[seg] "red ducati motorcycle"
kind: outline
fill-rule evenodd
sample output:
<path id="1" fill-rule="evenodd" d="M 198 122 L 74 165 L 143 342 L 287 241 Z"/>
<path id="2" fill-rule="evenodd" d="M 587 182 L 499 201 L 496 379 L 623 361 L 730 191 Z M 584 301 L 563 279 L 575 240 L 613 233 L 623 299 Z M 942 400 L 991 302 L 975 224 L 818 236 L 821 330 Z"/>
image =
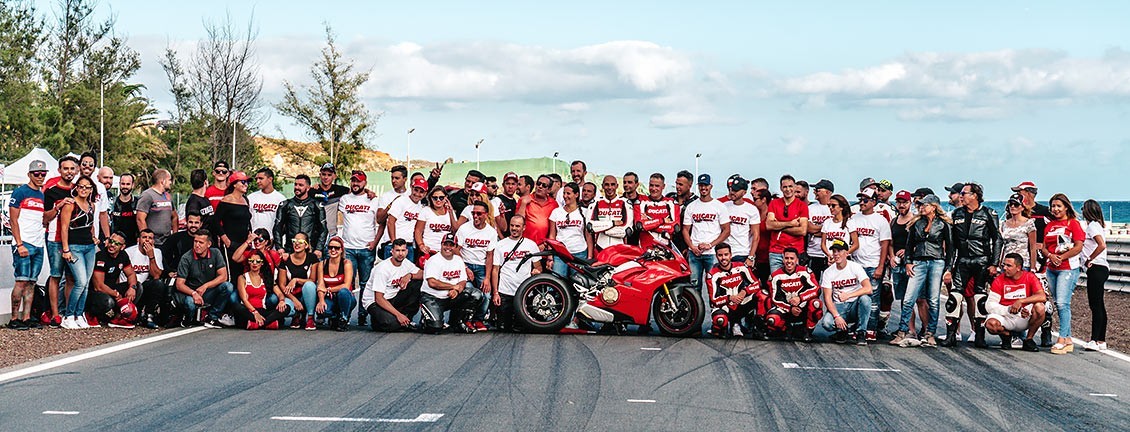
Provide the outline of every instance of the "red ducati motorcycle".
<path id="1" fill-rule="evenodd" d="M 662 334 L 670 336 L 692 336 L 700 332 L 705 314 L 704 302 L 690 283 L 689 266 L 685 258 L 670 246 L 657 244 L 647 249 L 629 245 L 615 245 L 600 251 L 594 261 L 574 258 L 560 241 L 546 240 L 546 250 L 525 257 L 523 261 L 533 258 L 548 256 L 563 260 L 575 272 L 568 277 L 547 271 L 529 278 L 519 287 L 514 296 L 514 308 L 517 321 L 528 331 L 543 333 L 560 332 L 575 319 L 581 324 L 598 323 L 616 325 L 630 324 L 648 325 L 653 318 Z M 675 225 L 652 223 L 636 227 L 663 232 L 671 232 Z"/>

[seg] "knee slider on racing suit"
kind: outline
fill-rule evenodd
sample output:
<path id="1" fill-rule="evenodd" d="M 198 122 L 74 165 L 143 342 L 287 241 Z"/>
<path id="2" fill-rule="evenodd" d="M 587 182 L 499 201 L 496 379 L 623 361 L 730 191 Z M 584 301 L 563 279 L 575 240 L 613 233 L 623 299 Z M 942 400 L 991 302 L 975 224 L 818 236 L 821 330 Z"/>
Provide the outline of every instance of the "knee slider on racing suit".
<path id="1" fill-rule="evenodd" d="M 973 298 L 975 306 L 974 311 L 975 314 L 974 319 L 983 321 L 988 315 L 986 308 L 987 294 L 978 293 L 974 294 Z"/>
<path id="2" fill-rule="evenodd" d="M 947 300 L 945 304 L 945 316 L 947 320 L 960 321 L 962 314 L 962 308 L 965 302 L 963 294 L 953 289 L 951 289 Z"/>
<path id="3" fill-rule="evenodd" d="M 806 320 L 805 325 L 807 329 L 812 330 L 823 317 L 823 306 L 822 301 L 815 299 L 809 301 L 807 309 Z"/>
<path id="4" fill-rule="evenodd" d="M 774 308 L 767 313 L 765 317 L 765 325 L 768 330 L 775 332 L 780 332 L 785 330 L 786 326 L 786 320 L 781 310 Z"/>
<path id="5" fill-rule="evenodd" d="M 712 317 L 712 329 L 716 334 L 720 332 L 728 330 L 729 326 L 729 319 L 728 314 L 723 308 L 718 308 L 713 312 Z"/>

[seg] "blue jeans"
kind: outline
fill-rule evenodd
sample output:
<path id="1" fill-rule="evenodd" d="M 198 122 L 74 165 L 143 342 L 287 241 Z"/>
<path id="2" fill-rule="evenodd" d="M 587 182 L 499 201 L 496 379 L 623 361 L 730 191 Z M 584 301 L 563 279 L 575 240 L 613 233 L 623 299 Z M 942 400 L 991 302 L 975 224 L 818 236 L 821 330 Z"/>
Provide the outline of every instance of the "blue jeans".
<path id="1" fill-rule="evenodd" d="M 64 271 L 67 267 L 67 263 L 62 257 L 62 242 L 48 241 L 46 246 L 47 250 L 47 254 L 46 259 L 48 259 L 49 265 L 50 277 L 55 278 L 60 278 L 64 275 Z"/>
<path id="2" fill-rule="evenodd" d="M 486 270 L 485 265 L 467 264 L 465 265 L 475 275 L 475 280 L 469 284 L 482 293 L 482 281 L 484 281 L 486 276 Z M 474 317 L 471 318 L 474 320 L 481 321 L 486 317 L 490 304 L 490 296 L 484 295 L 481 304 L 474 306 L 475 312 Z"/>
<path id="3" fill-rule="evenodd" d="M 217 286 L 207 290 L 202 296 L 204 304 L 209 306 L 208 311 L 209 317 L 214 318 L 219 318 L 223 313 L 230 301 L 233 289 L 233 285 L 229 282 L 223 282 Z M 198 305 L 196 305 L 191 296 L 178 292 L 177 296 L 186 310 L 186 317 L 192 317 L 195 315 Z"/>
<path id="4" fill-rule="evenodd" d="M 920 294 L 925 291 L 929 310 L 929 314 L 926 331 L 931 334 L 935 333 L 939 316 L 939 299 L 942 277 L 945 266 L 943 260 L 914 261 L 913 269 L 914 273 L 907 285 L 901 308 L 899 326 L 898 330 L 904 332 L 909 331 L 909 320 Z"/>
<path id="5" fill-rule="evenodd" d="M 375 260 L 375 252 L 368 249 L 345 249 L 345 256 L 352 264 L 355 271 L 355 279 L 358 283 L 358 287 L 363 290 L 370 276 Z"/>
<path id="6" fill-rule="evenodd" d="M 94 267 L 96 250 L 95 245 L 71 244 L 70 249 L 73 261 L 67 263 L 69 269 L 74 277 L 74 285 L 67 303 L 65 316 L 71 316 L 76 317 L 84 313 L 88 290 Z"/>
<path id="7" fill-rule="evenodd" d="M 1059 337 L 1066 338 L 1071 338 L 1071 312 L 1070 308 L 1071 298 L 1080 274 L 1080 268 L 1076 268 L 1069 270 L 1048 270 L 1046 274 L 1049 286 L 1049 290 L 1054 296 L 1059 319 Z"/>
<path id="8" fill-rule="evenodd" d="M 783 253 L 769 253 L 769 268 L 770 274 L 783 267 Z"/>
<path id="9" fill-rule="evenodd" d="M 701 287 L 705 293 L 706 282 L 705 284 L 706 275 L 715 263 L 715 255 L 704 253 L 696 256 L 692 253 L 688 253 L 688 261 L 690 269 L 690 278 L 692 284 Z M 702 298 L 709 298 L 708 295 Z"/>
<path id="10" fill-rule="evenodd" d="M 325 300 L 327 307 L 326 314 L 330 315 L 334 317 L 344 319 L 348 321 L 350 315 L 357 303 L 356 298 L 348 288 L 343 288 L 331 296 L 326 295 Z"/>
<path id="11" fill-rule="evenodd" d="M 12 247 L 15 281 L 27 281 L 36 282 L 43 266 L 44 252 L 45 248 L 32 245 L 23 241 L 23 245 L 28 251 L 28 257 L 20 257 L 18 251 L 18 246 L 14 245 Z"/>
<path id="12" fill-rule="evenodd" d="M 881 293 L 883 288 L 882 283 L 882 279 L 877 279 L 873 277 L 876 267 L 864 267 L 864 271 L 868 275 L 870 283 L 872 287 L 871 299 L 871 311 L 869 317 L 867 330 L 872 331 L 877 330 L 877 327 L 879 319 L 879 309 Z"/>
<path id="13" fill-rule="evenodd" d="M 872 298 L 869 296 L 861 296 L 845 303 L 835 303 L 835 307 L 839 314 L 848 324 L 848 331 L 858 331 L 868 328 L 870 315 L 869 311 L 872 307 Z M 818 339 L 827 339 L 831 336 L 839 331 L 835 324 L 835 319 L 832 313 L 825 313 L 818 325 L 814 329 L 813 336 Z M 856 326 L 851 326 L 854 321 Z"/>
<path id="14" fill-rule="evenodd" d="M 313 282 L 305 282 L 301 288 L 300 299 L 306 313 L 311 316 L 314 312 L 317 304 L 317 285 Z M 290 306 L 293 312 L 297 312 L 297 308 L 290 299 L 285 299 L 286 303 Z"/>
<path id="15" fill-rule="evenodd" d="M 555 258 L 553 262 L 552 271 L 560 276 L 568 278 L 571 275 L 576 272 L 567 266 L 563 259 Z M 587 259 L 587 251 L 584 251 L 576 253 L 572 253 L 573 258 L 582 258 Z"/>
<path id="16" fill-rule="evenodd" d="M 908 283 L 908 279 L 905 268 L 905 262 L 901 265 L 897 265 L 890 269 L 894 299 L 900 301 L 904 299 Z"/>

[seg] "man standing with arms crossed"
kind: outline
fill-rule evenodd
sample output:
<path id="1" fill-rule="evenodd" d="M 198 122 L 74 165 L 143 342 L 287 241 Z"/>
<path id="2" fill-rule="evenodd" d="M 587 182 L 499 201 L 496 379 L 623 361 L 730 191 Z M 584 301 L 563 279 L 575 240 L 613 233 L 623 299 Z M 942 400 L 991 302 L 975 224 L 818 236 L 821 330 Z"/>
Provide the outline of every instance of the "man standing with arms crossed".
<path id="1" fill-rule="evenodd" d="M 804 239 L 808 232 L 808 206 L 795 196 L 796 191 L 795 180 L 791 175 L 786 174 L 780 178 L 780 185 L 782 197 L 773 199 L 769 204 L 766 216 L 766 223 L 770 241 L 769 256 L 770 274 L 783 267 L 783 251 L 790 247 L 799 251 L 806 247 Z"/>

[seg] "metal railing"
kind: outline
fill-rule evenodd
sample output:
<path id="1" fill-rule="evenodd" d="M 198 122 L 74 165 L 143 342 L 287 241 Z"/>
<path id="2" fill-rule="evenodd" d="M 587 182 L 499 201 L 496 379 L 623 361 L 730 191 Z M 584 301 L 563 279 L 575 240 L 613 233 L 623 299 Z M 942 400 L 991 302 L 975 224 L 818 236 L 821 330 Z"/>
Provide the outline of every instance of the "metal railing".
<path id="1" fill-rule="evenodd" d="M 1109 291 L 1122 292 L 1130 293 L 1130 238 L 1122 237 L 1107 237 L 1106 240 L 1110 274 L 1109 278 L 1105 285 L 1105 289 Z M 1085 286 L 1086 278 L 1086 272 L 1083 272 L 1079 279 L 1079 286 Z"/>

